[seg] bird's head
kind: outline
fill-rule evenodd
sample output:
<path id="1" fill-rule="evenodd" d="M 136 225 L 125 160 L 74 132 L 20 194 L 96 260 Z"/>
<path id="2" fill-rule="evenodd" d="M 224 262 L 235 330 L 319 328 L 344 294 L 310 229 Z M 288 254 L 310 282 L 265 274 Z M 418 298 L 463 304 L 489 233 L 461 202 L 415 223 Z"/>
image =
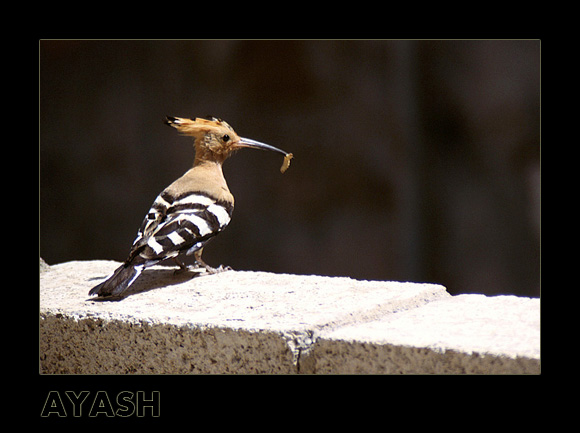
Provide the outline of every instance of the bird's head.
<path id="1" fill-rule="evenodd" d="M 204 161 L 209 161 L 221 163 L 236 151 L 243 148 L 251 148 L 274 151 L 283 154 L 285 158 L 283 167 L 288 165 L 292 155 L 282 150 L 267 144 L 256 141 L 251 139 L 240 137 L 226 121 L 213 117 L 208 119 L 200 118 L 191 119 L 167 116 L 165 122 L 166 124 L 175 128 L 185 135 L 193 136 L 195 139 L 196 156 L 194 165 Z"/>

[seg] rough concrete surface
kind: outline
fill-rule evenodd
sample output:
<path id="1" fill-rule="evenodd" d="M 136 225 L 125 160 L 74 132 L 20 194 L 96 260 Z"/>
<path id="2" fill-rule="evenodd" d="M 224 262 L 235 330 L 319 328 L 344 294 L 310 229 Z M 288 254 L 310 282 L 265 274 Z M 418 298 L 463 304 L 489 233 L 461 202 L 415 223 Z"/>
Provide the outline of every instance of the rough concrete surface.
<path id="1" fill-rule="evenodd" d="M 512 296 L 487 297 L 482 295 L 460 295 L 451 298 L 432 302 L 419 308 L 400 312 L 378 320 L 348 325 L 326 333 L 319 339 L 317 347 L 334 356 L 318 357 L 314 367 L 317 372 L 334 372 L 355 373 L 365 371 L 380 373 L 400 373 L 422 371 L 437 373 L 539 373 L 540 343 L 539 300 Z"/>
<path id="2" fill-rule="evenodd" d="M 124 299 L 108 301 L 88 296 L 88 291 L 111 273 L 121 263 L 110 261 L 89 261 L 40 266 L 40 360 L 42 373 L 124 374 L 129 373 L 392 373 L 539 373 L 539 299 L 466 295 L 451 297 L 441 285 L 379 281 L 361 281 L 348 278 L 276 274 L 262 272 L 228 271 L 213 275 L 173 274 L 176 268 L 157 266 L 145 270 Z"/>

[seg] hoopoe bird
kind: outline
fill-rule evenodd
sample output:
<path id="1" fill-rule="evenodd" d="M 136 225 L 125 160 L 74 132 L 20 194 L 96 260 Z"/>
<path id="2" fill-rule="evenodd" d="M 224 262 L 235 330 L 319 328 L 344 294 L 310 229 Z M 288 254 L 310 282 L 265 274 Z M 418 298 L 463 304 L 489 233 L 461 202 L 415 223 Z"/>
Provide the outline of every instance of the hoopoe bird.
<path id="1" fill-rule="evenodd" d="M 194 137 L 195 157 L 193 167 L 159 194 L 144 219 L 133 243 L 128 257 L 123 264 L 104 281 L 90 290 L 89 295 L 108 296 L 117 296 L 122 294 L 139 276 L 146 267 L 152 266 L 163 260 L 172 258 L 181 270 L 203 270 L 209 273 L 214 273 L 224 269 L 221 265 L 217 270 L 207 265 L 201 258 L 203 250 L 207 243 L 227 227 L 231 219 L 234 206 L 234 198 L 228 187 L 222 171 L 223 162 L 236 151 L 243 148 L 252 148 L 272 151 L 284 154 L 284 161 L 281 172 L 286 170 L 293 155 L 270 145 L 239 136 L 228 123 L 215 117 L 191 119 L 167 116 L 165 123 L 186 135 Z M 180 254 L 193 255 L 197 266 L 193 269 L 187 267 L 178 259 Z"/>

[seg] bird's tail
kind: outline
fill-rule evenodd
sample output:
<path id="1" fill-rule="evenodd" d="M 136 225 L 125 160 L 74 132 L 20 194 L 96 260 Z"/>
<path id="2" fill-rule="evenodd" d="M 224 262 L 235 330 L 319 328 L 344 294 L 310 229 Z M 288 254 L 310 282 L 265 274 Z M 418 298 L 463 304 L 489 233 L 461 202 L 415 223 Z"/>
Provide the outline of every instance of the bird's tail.
<path id="1" fill-rule="evenodd" d="M 105 281 L 96 286 L 90 290 L 89 295 L 108 296 L 114 296 L 122 294 L 136 279 L 141 273 L 144 267 L 143 265 L 131 265 L 124 264 L 116 269 L 112 275 Z"/>

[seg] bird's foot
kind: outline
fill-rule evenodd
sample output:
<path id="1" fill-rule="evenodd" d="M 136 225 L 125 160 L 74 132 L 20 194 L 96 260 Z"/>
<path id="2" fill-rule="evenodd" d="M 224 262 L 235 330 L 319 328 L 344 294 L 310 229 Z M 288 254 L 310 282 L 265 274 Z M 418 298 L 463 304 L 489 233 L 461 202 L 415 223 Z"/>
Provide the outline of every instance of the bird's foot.
<path id="1" fill-rule="evenodd" d="M 174 258 L 175 263 L 180 267 L 174 271 L 174 275 L 178 275 L 184 272 L 202 273 L 206 273 L 210 275 L 233 270 L 230 266 L 221 265 L 216 268 L 212 267 L 208 265 L 204 262 L 197 262 L 192 266 L 187 266 L 177 259 Z"/>
<path id="2" fill-rule="evenodd" d="M 182 263 L 179 259 L 175 258 L 174 257 L 174 262 L 180 267 L 174 271 L 174 276 L 180 275 L 181 274 L 185 272 L 190 272 L 199 273 L 204 272 L 204 269 L 202 268 L 197 264 L 194 266 L 188 266 Z"/>
<path id="3" fill-rule="evenodd" d="M 203 267 L 208 274 L 215 274 L 227 271 L 229 271 L 233 270 L 230 266 L 226 266 L 222 265 L 216 268 L 214 268 L 206 264 Z"/>
<path id="4" fill-rule="evenodd" d="M 179 268 L 174 271 L 173 275 L 176 276 L 183 274 L 184 272 L 199 273 L 197 274 L 206 272 L 206 269 L 195 266 L 185 266 Z"/>

